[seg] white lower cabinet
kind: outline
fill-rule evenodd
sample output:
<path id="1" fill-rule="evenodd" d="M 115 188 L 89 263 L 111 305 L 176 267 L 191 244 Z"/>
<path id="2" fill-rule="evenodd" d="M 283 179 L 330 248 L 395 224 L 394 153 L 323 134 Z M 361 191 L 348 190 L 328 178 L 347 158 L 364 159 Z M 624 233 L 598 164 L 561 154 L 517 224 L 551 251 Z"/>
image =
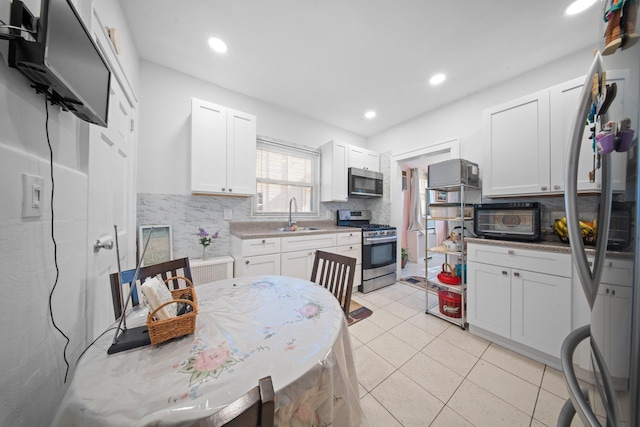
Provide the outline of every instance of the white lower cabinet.
<path id="1" fill-rule="evenodd" d="M 596 301 L 593 308 L 593 316 L 599 320 L 591 322 L 591 335 L 605 347 L 601 351 L 613 378 L 629 378 L 629 358 L 630 354 L 632 291 L 632 287 L 611 285 L 603 283 L 600 287 Z"/>
<path id="2" fill-rule="evenodd" d="M 349 233 L 342 233 L 337 235 L 337 246 L 332 249 L 326 249 L 327 251 L 341 255 L 356 258 L 356 268 L 354 278 L 353 289 L 355 289 L 362 284 L 362 267 L 361 269 L 362 257 L 361 232 L 353 232 Z"/>
<path id="3" fill-rule="evenodd" d="M 511 337 L 511 281 L 509 273 L 510 269 L 499 266 L 485 264 L 469 261 L 467 267 L 467 281 L 468 285 L 467 294 L 467 307 L 468 323 L 504 337 Z"/>
<path id="4" fill-rule="evenodd" d="M 559 359 L 562 341 L 571 330 L 571 262 L 570 255 L 497 246 L 468 244 L 468 320 L 471 332 L 482 334 L 477 328 Z M 550 270 L 555 274 L 546 274 Z"/>
<path id="5" fill-rule="evenodd" d="M 563 341 L 571 330 L 571 278 L 556 276 L 521 270 L 513 270 L 512 274 L 511 317 L 511 339 L 520 343 L 556 357 L 560 357 L 561 346 Z"/>
<path id="6" fill-rule="evenodd" d="M 246 257 L 241 257 L 239 262 L 235 263 L 236 268 L 235 277 L 262 275 L 281 275 L 280 265 L 281 261 L 279 252 L 278 254 L 261 255 Z"/>
<path id="7" fill-rule="evenodd" d="M 292 236 L 258 239 L 241 239 L 232 235 L 232 254 L 235 259 L 235 277 L 268 274 L 287 276 L 310 280 L 316 250 L 321 250 L 353 257 L 357 259 L 356 275 L 354 281 L 354 287 L 358 286 L 361 282 L 361 231 L 344 233 L 300 234 Z"/>
<path id="8" fill-rule="evenodd" d="M 605 259 L 603 266 L 603 271 L 597 297 L 591 314 L 576 271 L 574 274 L 574 329 L 585 324 L 591 323 L 591 335 L 603 346 L 600 350 L 616 384 L 625 384 L 629 376 L 629 366 L 631 331 L 632 288 L 633 282 L 633 261 L 622 259 Z M 592 371 L 589 346 L 583 341 L 578 349 L 578 353 L 574 358 L 579 366 L 586 371 Z"/>

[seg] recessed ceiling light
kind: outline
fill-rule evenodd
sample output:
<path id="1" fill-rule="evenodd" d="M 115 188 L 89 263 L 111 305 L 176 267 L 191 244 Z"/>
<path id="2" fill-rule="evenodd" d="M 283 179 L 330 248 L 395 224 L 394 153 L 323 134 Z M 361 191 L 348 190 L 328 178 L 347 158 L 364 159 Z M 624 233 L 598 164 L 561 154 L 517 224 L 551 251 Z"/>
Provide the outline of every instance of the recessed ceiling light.
<path id="1" fill-rule="evenodd" d="M 567 15 L 574 15 L 580 13 L 584 11 L 594 4 L 595 4 L 597 0 L 575 0 L 566 8 L 565 13 Z"/>
<path id="2" fill-rule="evenodd" d="M 446 75 L 441 73 L 439 74 L 433 75 L 429 81 L 431 85 L 436 85 L 440 84 L 445 81 L 446 77 Z"/>
<path id="3" fill-rule="evenodd" d="M 216 37 L 211 37 L 207 40 L 209 45 L 215 52 L 220 53 L 226 53 L 227 51 L 227 47 L 226 43 L 222 40 Z"/>
<path id="4" fill-rule="evenodd" d="M 373 119 L 376 116 L 376 112 L 374 111 L 369 111 L 365 113 L 365 118 L 369 119 Z"/>

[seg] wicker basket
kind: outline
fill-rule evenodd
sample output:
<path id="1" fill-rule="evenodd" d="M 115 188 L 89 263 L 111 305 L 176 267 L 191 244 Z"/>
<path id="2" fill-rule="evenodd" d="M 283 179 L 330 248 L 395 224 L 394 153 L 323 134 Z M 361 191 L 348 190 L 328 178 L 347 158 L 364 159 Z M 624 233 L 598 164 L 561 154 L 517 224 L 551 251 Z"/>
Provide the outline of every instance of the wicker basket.
<path id="1" fill-rule="evenodd" d="M 193 334 L 195 330 L 197 310 L 197 297 L 192 282 L 188 279 L 182 276 L 167 278 L 165 283 L 175 279 L 182 279 L 187 283 L 187 287 L 174 290 L 170 290 L 174 300 L 166 302 L 148 314 L 146 323 L 151 343 L 153 345 L 159 344 L 168 340 L 186 335 Z M 191 305 L 193 311 L 165 320 L 153 319 L 157 311 L 167 305 L 176 303 L 180 302 Z"/>

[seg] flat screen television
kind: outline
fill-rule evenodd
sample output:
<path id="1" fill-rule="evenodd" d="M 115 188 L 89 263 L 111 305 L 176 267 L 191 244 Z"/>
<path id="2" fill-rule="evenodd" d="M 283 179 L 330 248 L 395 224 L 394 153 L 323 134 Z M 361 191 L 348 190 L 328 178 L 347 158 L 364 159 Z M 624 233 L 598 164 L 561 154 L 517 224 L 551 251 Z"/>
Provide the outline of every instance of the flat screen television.
<path id="1" fill-rule="evenodd" d="M 33 30 L 34 37 L 17 37 L 10 41 L 8 62 L 10 66 L 16 68 L 33 83 L 36 90 L 46 92 L 50 101 L 70 111 L 84 121 L 107 127 L 109 103 L 110 79 L 111 72 L 90 34 L 70 0 L 41 0 L 40 16 L 35 18 L 21 0 L 12 0 L 11 9 L 11 26 Z M 19 34 L 19 30 L 11 30 Z"/>

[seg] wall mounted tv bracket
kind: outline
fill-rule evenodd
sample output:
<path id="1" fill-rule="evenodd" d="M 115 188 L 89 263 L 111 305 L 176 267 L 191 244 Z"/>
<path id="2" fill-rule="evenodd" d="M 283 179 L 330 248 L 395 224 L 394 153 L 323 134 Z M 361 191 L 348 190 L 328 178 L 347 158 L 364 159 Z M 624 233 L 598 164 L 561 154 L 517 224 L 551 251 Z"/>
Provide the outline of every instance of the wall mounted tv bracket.
<path id="1" fill-rule="evenodd" d="M 38 42 L 40 26 L 38 17 L 35 17 L 22 1 L 18 0 L 12 0 L 11 4 L 10 25 L 0 25 L 0 39 L 13 40 L 20 39 L 26 42 Z M 38 94 L 45 93 L 50 104 L 59 106 L 64 112 L 69 110 L 62 101 L 69 102 L 72 100 L 65 99 L 53 91 L 50 91 L 48 85 L 41 83 L 32 82 L 31 86 Z M 9 44 L 9 58 L 15 56 L 15 47 Z M 8 33 L 3 33 L 4 30 L 8 30 Z M 13 61 L 9 60 L 10 66 Z"/>
<path id="2" fill-rule="evenodd" d="M 0 39 L 5 40 L 13 40 L 17 38 L 22 38 L 26 40 L 22 34 L 24 31 L 33 40 L 37 35 L 38 18 L 33 16 L 33 15 L 25 5 L 20 1 L 12 1 L 11 8 L 11 17 L 9 25 L 4 24 L 0 26 Z"/>

